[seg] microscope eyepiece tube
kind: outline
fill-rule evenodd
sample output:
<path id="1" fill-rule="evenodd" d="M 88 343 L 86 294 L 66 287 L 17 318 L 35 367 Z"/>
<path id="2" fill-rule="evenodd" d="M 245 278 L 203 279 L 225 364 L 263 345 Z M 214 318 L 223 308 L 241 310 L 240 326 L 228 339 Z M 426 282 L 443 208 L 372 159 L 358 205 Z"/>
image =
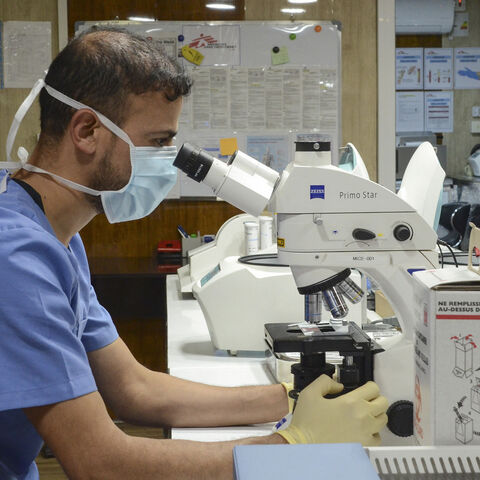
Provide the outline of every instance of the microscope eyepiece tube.
<path id="1" fill-rule="evenodd" d="M 242 152 L 238 151 L 232 155 L 227 163 L 215 158 L 203 150 L 186 142 L 180 149 L 173 164 L 197 182 L 202 182 L 211 187 L 215 195 L 244 211 L 258 217 L 264 209 L 271 197 L 280 175 L 274 170 Z"/>
<path id="2" fill-rule="evenodd" d="M 357 285 L 354 281 L 348 278 L 337 284 L 340 291 L 351 303 L 355 304 L 361 301 L 364 294 L 363 290 L 359 287 Z"/>
<path id="3" fill-rule="evenodd" d="M 185 173 L 189 177 L 199 183 L 204 180 L 212 165 L 216 159 L 205 151 L 188 143 L 184 143 L 178 152 L 173 165 Z"/>

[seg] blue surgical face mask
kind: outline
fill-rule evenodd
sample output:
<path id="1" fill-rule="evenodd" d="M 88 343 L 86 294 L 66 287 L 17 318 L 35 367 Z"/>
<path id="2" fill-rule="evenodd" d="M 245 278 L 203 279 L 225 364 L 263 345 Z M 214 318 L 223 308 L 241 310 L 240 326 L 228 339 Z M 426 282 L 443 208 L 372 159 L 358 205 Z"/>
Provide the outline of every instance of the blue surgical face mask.
<path id="1" fill-rule="evenodd" d="M 161 147 L 136 147 L 125 132 L 103 115 L 92 108 L 70 98 L 39 80 L 19 109 L 12 124 L 7 140 L 7 154 L 8 162 L 0 162 L 0 167 L 11 168 L 23 168 L 29 171 L 47 174 L 71 188 L 92 195 L 101 197 L 103 208 L 109 222 L 114 223 L 138 219 L 142 218 L 150 214 L 162 201 L 176 182 L 177 169 L 173 165 L 178 150 L 175 146 Z M 56 99 L 76 109 L 88 109 L 94 112 L 105 127 L 128 144 L 130 148 L 130 154 L 131 170 L 130 179 L 124 187 L 118 190 L 99 191 L 76 183 L 28 163 L 25 155 L 20 162 L 12 162 L 10 155 L 15 137 L 22 119 L 38 94 L 43 87 Z"/>

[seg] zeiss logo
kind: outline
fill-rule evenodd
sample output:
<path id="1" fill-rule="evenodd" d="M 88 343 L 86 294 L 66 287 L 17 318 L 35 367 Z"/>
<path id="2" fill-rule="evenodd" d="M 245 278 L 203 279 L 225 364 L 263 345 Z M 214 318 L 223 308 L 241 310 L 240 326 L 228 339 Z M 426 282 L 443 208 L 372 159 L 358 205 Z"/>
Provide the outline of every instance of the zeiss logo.
<path id="1" fill-rule="evenodd" d="M 310 199 L 317 198 L 325 199 L 325 186 L 323 185 L 311 185 L 310 188 Z"/>

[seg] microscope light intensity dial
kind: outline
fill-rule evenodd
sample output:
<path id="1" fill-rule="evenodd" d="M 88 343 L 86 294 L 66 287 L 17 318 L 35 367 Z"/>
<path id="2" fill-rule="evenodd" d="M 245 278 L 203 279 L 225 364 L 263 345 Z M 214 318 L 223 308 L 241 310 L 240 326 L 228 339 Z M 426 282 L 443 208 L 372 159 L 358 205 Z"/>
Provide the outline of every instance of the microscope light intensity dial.
<path id="1" fill-rule="evenodd" d="M 400 224 L 395 227 L 393 232 L 395 239 L 402 242 L 410 239 L 412 235 L 412 232 L 410 227 L 404 224 Z"/>

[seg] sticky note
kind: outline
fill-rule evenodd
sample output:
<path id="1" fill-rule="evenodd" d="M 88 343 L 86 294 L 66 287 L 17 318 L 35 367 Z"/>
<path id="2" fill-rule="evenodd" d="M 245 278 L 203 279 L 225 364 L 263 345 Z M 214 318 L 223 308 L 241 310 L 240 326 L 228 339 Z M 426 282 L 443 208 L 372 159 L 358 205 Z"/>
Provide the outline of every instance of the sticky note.
<path id="1" fill-rule="evenodd" d="M 188 61 L 196 65 L 200 65 L 204 59 L 204 55 L 202 54 L 198 51 L 186 45 L 181 48 L 183 57 Z"/>
<path id="2" fill-rule="evenodd" d="M 238 149 L 237 140 L 237 138 L 233 137 L 235 138 L 221 138 L 220 141 L 220 151 L 221 155 L 231 155 L 235 153 Z"/>
<path id="3" fill-rule="evenodd" d="M 279 65 L 289 63 L 289 60 L 288 51 L 287 47 L 280 47 L 277 53 L 272 51 L 271 55 L 272 61 L 272 65 Z"/>

